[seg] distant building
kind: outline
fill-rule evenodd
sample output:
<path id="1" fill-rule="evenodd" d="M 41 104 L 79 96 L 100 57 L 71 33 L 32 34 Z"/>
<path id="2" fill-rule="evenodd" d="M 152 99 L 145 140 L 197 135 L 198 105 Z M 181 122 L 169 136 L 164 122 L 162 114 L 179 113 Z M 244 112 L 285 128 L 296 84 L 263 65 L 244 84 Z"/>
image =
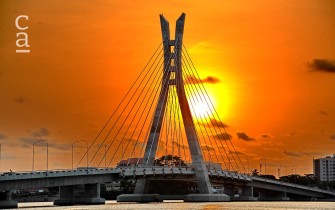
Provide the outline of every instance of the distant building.
<path id="1" fill-rule="evenodd" d="M 313 163 L 314 175 L 320 181 L 335 181 L 335 153 L 334 155 L 323 157 L 325 158 L 314 159 Z"/>
<path id="2" fill-rule="evenodd" d="M 142 159 L 144 158 L 128 158 L 130 159 L 122 160 L 117 164 L 117 167 L 125 167 L 129 166 L 131 167 L 139 165 L 142 163 Z"/>

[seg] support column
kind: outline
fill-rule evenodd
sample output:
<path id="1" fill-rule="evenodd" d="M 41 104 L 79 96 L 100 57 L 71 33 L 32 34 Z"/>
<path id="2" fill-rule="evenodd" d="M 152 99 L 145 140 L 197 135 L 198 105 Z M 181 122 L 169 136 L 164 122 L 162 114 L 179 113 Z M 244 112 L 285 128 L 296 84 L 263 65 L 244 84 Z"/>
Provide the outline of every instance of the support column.
<path id="1" fill-rule="evenodd" d="M 254 194 L 253 189 L 253 187 L 251 186 L 243 186 L 242 189 L 242 193 L 238 199 L 236 200 L 243 201 L 254 201 L 258 200 L 258 197 L 254 197 L 253 194 Z"/>
<path id="2" fill-rule="evenodd" d="M 289 201 L 290 199 L 291 198 L 287 197 L 286 192 L 274 191 L 261 191 L 259 194 L 259 199 L 257 200 L 264 201 Z"/>
<path id="3" fill-rule="evenodd" d="M 100 183 L 97 183 L 93 184 L 77 185 L 65 186 L 61 186 L 60 189 L 60 199 L 54 201 L 54 205 L 65 206 L 80 204 L 91 205 L 99 204 L 103 204 L 105 203 L 105 199 L 104 198 L 100 198 Z"/>
<path id="4" fill-rule="evenodd" d="M 12 192 L 10 191 L 6 191 L 4 192 L 0 192 L 0 209 L 17 208 L 18 208 L 18 202 L 14 200 L 12 200 Z"/>

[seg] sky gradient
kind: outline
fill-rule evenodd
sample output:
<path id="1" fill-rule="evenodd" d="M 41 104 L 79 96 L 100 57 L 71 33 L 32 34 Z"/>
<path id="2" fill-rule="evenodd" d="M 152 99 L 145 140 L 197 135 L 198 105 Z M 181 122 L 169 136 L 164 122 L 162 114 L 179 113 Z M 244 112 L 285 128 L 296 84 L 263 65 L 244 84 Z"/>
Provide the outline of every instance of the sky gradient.
<path id="1" fill-rule="evenodd" d="M 243 153 L 249 157 L 250 168 L 259 168 L 259 162 L 267 162 L 268 172 L 274 173 L 280 162 L 283 174 L 298 173 L 312 173 L 312 159 L 335 153 L 335 2 L 331 0 L 313 1 L 283 0 L 265 1 L 127 1 L 89 1 L 75 0 L 43 1 L 5 0 L 0 2 L 0 117 L 1 171 L 31 170 L 32 159 L 32 142 L 40 138 L 47 139 L 50 145 L 50 168 L 71 168 L 71 143 L 77 140 L 85 139 L 91 142 L 109 117 L 161 41 L 159 14 L 163 14 L 169 20 L 172 34 L 176 20 L 182 12 L 186 13 L 184 43 L 202 79 L 213 78 L 204 81 L 223 122 L 228 125 L 227 130 L 233 137 L 232 142 Z M 30 54 L 15 54 L 16 37 L 15 18 L 19 15 L 28 15 Z M 45 151 L 41 144 L 36 151 L 36 157 L 45 158 Z M 78 145 L 75 155 L 76 161 L 82 153 L 83 145 Z M 45 169 L 44 161 L 36 161 L 36 169 Z"/>

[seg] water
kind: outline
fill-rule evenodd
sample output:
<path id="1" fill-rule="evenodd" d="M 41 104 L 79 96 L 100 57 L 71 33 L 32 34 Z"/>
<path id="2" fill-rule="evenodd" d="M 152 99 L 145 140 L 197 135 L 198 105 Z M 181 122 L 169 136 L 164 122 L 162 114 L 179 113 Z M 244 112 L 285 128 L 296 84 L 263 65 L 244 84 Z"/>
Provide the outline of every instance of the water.
<path id="1" fill-rule="evenodd" d="M 28 209 L 32 209 L 55 210 L 59 209 L 72 210 L 112 210 L 116 209 L 137 210 L 146 210 L 150 209 L 161 210 L 214 210 L 219 209 L 228 210 L 239 210 L 243 209 L 254 210 L 279 210 L 288 209 L 297 210 L 316 209 L 335 210 L 335 202 L 232 202 L 210 203 L 187 203 L 174 201 L 170 201 L 161 203 L 148 203 L 144 204 L 130 203 L 116 203 L 116 201 L 106 201 L 106 205 L 82 206 L 71 206 L 67 207 L 61 206 L 53 206 L 53 202 L 43 202 L 23 203 L 19 203 L 19 208 Z"/>

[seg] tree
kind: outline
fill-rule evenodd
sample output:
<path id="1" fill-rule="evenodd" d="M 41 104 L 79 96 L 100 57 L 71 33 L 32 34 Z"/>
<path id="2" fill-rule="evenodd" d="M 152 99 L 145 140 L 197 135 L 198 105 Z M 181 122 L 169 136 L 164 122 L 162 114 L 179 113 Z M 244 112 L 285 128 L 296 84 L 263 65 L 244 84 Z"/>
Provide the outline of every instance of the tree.
<path id="1" fill-rule="evenodd" d="M 178 156 L 166 155 L 167 156 L 163 156 L 159 158 L 154 161 L 154 165 L 161 166 L 167 166 L 171 167 L 176 166 L 187 166 L 187 164 L 179 157 Z"/>

